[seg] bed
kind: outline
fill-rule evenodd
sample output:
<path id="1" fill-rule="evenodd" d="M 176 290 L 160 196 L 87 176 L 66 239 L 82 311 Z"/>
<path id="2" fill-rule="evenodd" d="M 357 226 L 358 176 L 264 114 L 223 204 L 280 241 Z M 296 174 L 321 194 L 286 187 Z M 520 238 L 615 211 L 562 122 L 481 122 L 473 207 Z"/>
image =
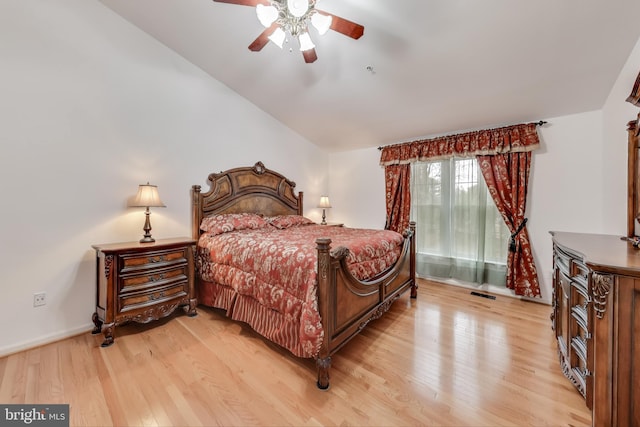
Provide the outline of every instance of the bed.
<path id="1" fill-rule="evenodd" d="M 250 167 L 240 167 L 209 175 L 210 190 L 204 193 L 199 185 L 192 185 L 192 235 L 198 242 L 195 257 L 198 304 L 225 310 L 228 317 L 245 322 L 265 338 L 287 349 L 296 357 L 315 358 L 317 369 L 317 386 L 321 389 L 328 389 L 331 356 L 362 330 L 369 322 L 382 316 L 401 295 L 409 290 L 412 298 L 416 297 L 414 223 L 402 234 L 387 230 L 366 230 L 315 224 L 303 215 L 303 192 L 295 192 L 296 184 L 279 173 L 266 168 L 261 161 Z"/>

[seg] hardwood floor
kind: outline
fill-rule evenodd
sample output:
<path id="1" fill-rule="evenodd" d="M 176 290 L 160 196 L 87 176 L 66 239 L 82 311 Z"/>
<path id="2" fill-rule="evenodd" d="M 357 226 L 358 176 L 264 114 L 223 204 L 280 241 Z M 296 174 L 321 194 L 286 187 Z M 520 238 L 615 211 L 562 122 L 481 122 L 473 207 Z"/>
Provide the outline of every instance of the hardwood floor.
<path id="1" fill-rule="evenodd" d="M 70 403 L 71 426 L 193 426 L 306 425 L 374 426 L 391 425 L 470 426 L 589 426 L 592 418 L 581 396 L 561 373 L 549 320 L 550 306 L 497 296 L 496 301 L 471 295 L 469 290 L 421 280 L 416 301 L 403 296 L 384 317 L 372 323 L 333 358 L 330 390 L 322 391 L 315 387 L 315 363 L 311 360 L 299 359 L 263 340 L 246 326 L 224 318 L 217 310 L 198 307 L 199 316 L 190 318 L 180 314 L 149 325 L 131 324 L 117 328 L 115 344 L 108 348 L 99 348 L 104 337 L 88 333 L 0 359 L 0 403 Z"/>

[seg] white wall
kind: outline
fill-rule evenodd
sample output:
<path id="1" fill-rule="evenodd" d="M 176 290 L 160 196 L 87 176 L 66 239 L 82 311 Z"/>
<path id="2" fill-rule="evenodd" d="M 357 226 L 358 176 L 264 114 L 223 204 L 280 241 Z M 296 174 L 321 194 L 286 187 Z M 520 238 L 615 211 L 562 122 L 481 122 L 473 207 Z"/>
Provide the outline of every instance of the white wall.
<path id="1" fill-rule="evenodd" d="M 329 195 L 333 208 L 327 212 L 328 221 L 341 222 L 350 227 L 369 228 L 379 229 L 384 228 L 386 216 L 385 199 L 385 181 L 383 168 L 378 166 L 380 153 L 377 148 L 366 149 L 336 153 L 330 155 L 330 188 Z"/>
<path id="2" fill-rule="evenodd" d="M 91 244 L 140 240 L 144 218 L 142 209 L 127 209 L 126 202 L 143 182 L 157 184 L 166 208 L 152 210 L 153 237 L 190 236 L 189 192 L 192 184 L 206 185 L 207 174 L 238 166 L 251 166 L 257 161 L 296 180 L 298 190 L 304 190 L 308 216 L 318 220 L 321 214 L 313 202 L 327 190 L 328 155 L 126 21 L 95 0 L 8 0 L 0 2 L 0 118 L 0 191 L 2 203 L 0 277 L 0 355 L 90 329 L 95 300 L 95 263 Z M 47 305 L 34 309 L 32 302 L 34 292 L 47 293 Z"/>
<path id="3" fill-rule="evenodd" d="M 602 141 L 602 113 L 597 111 L 568 116 L 544 119 L 550 123 L 538 129 L 542 147 L 533 153 L 527 207 L 528 227 L 541 286 L 542 301 L 550 304 L 552 296 L 552 243 L 549 231 L 564 231 L 602 233 L 602 211 L 596 207 L 603 190 L 601 147 Z"/>

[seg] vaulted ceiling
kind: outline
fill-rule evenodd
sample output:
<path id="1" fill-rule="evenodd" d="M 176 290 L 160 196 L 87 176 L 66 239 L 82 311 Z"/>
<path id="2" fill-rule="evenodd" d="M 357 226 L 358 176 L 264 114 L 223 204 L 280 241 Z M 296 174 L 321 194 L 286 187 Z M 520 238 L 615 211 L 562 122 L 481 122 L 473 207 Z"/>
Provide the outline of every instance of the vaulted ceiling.
<path id="1" fill-rule="evenodd" d="M 247 47 L 263 30 L 253 8 L 204 0 L 100 0 L 108 7 L 315 144 L 331 152 L 376 146 L 460 131 L 505 125 L 600 109 L 624 64 L 640 36 L 640 0 L 626 0 L 322 0 L 317 7 L 365 26 L 364 36 L 357 41 L 332 31 L 322 36 L 311 30 L 318 60 L 308 65 L 292 42 L 282 50 L 270 42 L 261 52 L 250 52 Z"/>

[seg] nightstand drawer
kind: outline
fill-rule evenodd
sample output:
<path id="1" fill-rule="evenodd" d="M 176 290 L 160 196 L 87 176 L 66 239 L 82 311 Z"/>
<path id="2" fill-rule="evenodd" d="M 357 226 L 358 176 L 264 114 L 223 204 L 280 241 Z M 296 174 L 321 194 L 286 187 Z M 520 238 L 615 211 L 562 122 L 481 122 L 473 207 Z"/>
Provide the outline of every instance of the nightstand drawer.
<path id="1" fill-rule="evenodd" d="M 159 269 L 142 274 L 121 275 L 119 282 L 119 294 L 141 291 L 151 288 L 156 288 L 165 286 L 176 281 L 186 281 L 189 276 L 188 265 L 186 264 L 178 267 L 163 269 Z"/>
<path id="2" fill-rule="evenodd" d="M 145 253 L 126 253 L 118 255 L 120 259 L 121 273 L 124 274 L 136 271 L 161 268 L 177 264 L 187 263 L 187 247 L 173 249 L 149 251 Z"/>
<path id="3" fill-rule="evenodd" d="M 173 284 L 162 288 L 154 288 L 153 291 L 139 292 L 128 294 L 119 298 L 119 304 L 121 312 L 137 309 L 144 306 L 149 306 L 167 302 L 168 300 L 186 298 L 188 294 L 188 284 L 185 280 L 185 282 Z"/>

